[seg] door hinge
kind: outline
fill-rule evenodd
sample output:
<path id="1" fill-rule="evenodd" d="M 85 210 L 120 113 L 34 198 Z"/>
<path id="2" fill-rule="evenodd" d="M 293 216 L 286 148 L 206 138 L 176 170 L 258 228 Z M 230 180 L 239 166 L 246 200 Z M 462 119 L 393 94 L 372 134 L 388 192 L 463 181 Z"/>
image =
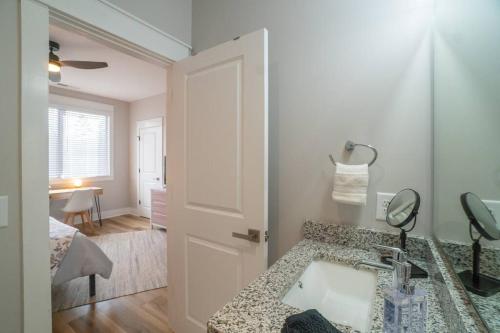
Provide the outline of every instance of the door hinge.
<path id="1" fill-rule="evenodd" d="M 268 231 L 265 231 L 264 235 L 264 239 L 266 243 L 269 239 L 269 235 Z"/>
<path id="2" fill-rule="evenodd" d="M 138 135 L 137 137 L 140 142 L 141 139 L 140 135 L 139 137 Z"/>
<path id="3" fill-rule="evenodd" d="M 138 170 L 139 174 L 141 171 L 140 167 Z"/>
<path id="4" fill-rule="evenodd" d="M 141 205 L 141 200 L 138 201 L 139 205 Z"/>

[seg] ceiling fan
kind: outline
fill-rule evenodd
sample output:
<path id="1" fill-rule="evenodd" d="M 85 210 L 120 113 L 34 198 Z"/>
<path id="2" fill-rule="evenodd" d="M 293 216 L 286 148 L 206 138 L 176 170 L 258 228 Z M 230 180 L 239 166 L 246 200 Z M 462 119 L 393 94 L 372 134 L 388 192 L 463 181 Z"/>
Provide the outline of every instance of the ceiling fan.
<path id="1" fill-rule="evenodd" d="M 61 67 L 71 67 L 79 69 L 94 69 L 105 68 L 109 65 L 105 62 L 85 61 L 67 60 L 63 61 L 53 52 L 57 52 L 60 48 L 59 44 L 53 41 L 49 41 L 49 62 L 48 64 L 49 80 L 53 82 L 61 82 Z"/>

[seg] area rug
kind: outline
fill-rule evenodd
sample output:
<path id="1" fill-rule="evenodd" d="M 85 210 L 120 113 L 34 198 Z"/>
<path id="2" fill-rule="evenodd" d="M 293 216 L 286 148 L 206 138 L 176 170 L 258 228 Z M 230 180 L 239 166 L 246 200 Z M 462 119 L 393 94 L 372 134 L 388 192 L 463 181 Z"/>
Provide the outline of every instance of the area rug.
<path id="1" fill-rule="evenodd" d="M 161 230 L 147 230 L 90 237 L 103 251 L 113 263 L 113 270 L 109 279 L 105 279 L 96 274 L 96 295 L 90 299 L 88 277 L 83 277 L 75 279 L 56 287 L 52 288 L 52 308 L 54 312 L 82 305 L 101 301 L 167 286 L 167 253 L 166 232 Z"/>

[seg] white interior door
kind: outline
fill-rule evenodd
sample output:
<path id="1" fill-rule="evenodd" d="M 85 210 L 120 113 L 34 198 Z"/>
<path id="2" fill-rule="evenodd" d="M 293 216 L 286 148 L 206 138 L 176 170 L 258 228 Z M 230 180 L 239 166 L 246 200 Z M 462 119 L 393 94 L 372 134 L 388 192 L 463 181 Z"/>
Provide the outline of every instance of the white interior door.
<path id="1" fill-rule="evenodd" d="M 209 317 L 230 300 L 244 287 L 267 268 L 267 152 L 267 31 L 263 29 L 205 51 L 174 64 L 171 76 L 172 88 L 172 104 L 167 115 L 167 182 L 169 186 L 167 193 L 167 218 L 169 222 L 168 243 L 169 321 L 175 332 L 206 332 L 206 324 Z M 233 232 L 245 235 L 252 229 L 260 233 L 260 240 L 255 242 L 235 237 Z"/>
<path id="2" fill-rule="evenodd" d="M 151 189 L 158 189 L 162 187 L 162 177 L 163 141 L 162 118 L 147 120 L 138 122 L 138 184 L 138 209 L 140 216 L 151 218 Z"/>

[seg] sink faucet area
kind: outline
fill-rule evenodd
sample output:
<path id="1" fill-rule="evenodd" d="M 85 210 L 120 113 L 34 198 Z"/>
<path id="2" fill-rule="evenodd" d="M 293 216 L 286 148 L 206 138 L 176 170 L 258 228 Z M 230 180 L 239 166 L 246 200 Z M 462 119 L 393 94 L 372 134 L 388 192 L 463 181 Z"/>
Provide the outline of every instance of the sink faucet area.
<path id="1" fill-rule="evenodd" d="M 303 310 L 315 309 L 333 322 L 348 326 L 360 332 L 369 332 L 371 327 L 371 320 L 378 279 L 377 274 L 373 269 L 367 270 L 367 267 L 384 270 L 392 272 L 392 285 L 390 290 L 401 289 L 403 283 L 406 279 L 406 289 L 410 290 L 409 279 L 411 265 L 407 263 L 407 253 L 399 248 L 375 244 L 374 249 L 391 252 L 391 258 L 387 259 L 390 265 L 376 261 L 363 259 L 355 261 L 353 265 L 348 265 L 336 262 L 329 262 L 322 260 L 313 260 L 307 267 L 299 279 L 286 294 L 281 302 Z"/>
<path id="2" fill-rule="evenodd" d="M 369 332 L 371 324 L 371 318 L 373 303 L 375 297 L 377 284 L 377 271 L 362 269 L 355 269 L 352 265 L 348 265 L 318 260 L 314 260 L 307 267 L 299 279 L 286 294 L 281 301 L 291 306 L 304 310 L 316 308 L 324 316 L 331 321 L 351 327 L 362 332 Z"/>

